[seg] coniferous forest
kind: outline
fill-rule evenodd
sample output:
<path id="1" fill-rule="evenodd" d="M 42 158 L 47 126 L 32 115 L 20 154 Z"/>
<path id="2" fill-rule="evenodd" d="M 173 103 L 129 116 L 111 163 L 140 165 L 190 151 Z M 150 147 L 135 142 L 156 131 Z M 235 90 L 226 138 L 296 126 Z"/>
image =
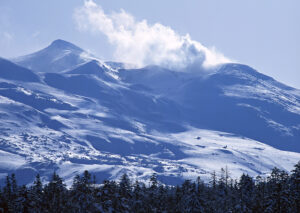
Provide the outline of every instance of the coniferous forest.
<path id="1" fill-rule="evenodd" d="M 128 176 L 124 174 L 119 181 L 112 181 L 106 180 L 101 184 L 97 184 L 95 178 L 86 170 L 82 176 L 77 175 L 74 179 L 72 186 L 68 189 L 62 179 L 55 172 L 48 184 L 43 185 L 38 174 L 33 184 L 29 186 L 19 186 L 14 174 L 7 176 L 0 193 L 0 212 L 32 212 L 36 213 L 41 212 L 117 212 L 256 212 L 279 212 L 286 213 L 290 212 L 295 213 L 300 212 L 300 162 L 298 162 L 290 174 L 275 167 L 269 176 L 265 178 L 259 177 L 254 178 L 244 173 L 238 180 L 234 180 L 229 177 L 227 169 L 222 169 L 220 174 L 212 173 L 211 178 L 209 183 L 204 183 L 199 177 L 196 181 L 187 180 L 179 186 L 168 186 L 160 184 L 155 173 L 152 175 L 148 183 L 137 182 L 132 182 Z"/>

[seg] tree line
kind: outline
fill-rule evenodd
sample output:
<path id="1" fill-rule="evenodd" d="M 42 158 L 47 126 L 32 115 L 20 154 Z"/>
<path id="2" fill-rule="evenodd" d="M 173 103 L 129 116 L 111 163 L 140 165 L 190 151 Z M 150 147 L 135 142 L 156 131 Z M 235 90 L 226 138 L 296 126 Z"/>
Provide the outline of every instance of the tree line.
<path id="1" fill-rule="evenodd" d="M 241 175 L 239 179 L 235 180 L 231 179 L 227 169 L 222 169 L 219 175 L 213 172 L 209 183 L 205 183 L 198 177 L 195 181 L 185 180 L 181 185 L 171 186 L 160 184 L 155 173 L 153 174 L 147 184 L 138 181 L 132 182 L 128 176 L 124 174 L 119 181 L 106 180 L 101 184 L 97 184 L 95 180 L 89 172 L 85 171 L 81 176 L 77 175 L 74 179 L 71 187 L 67 188 L 62 179 L 58 174 L 54 173 L 47 184 L 43 184 L 39 175 L 37 175 L 32 185 L 28 186 L 25 185 L 21 186 L 18 185 L 14 174 L 6 177 L 4 185 L 0 190 L 0 212 L 30 212 L 34 213 L 45 212 L 72 212 L 76 213 L 85 212 L 198 212 L 256 212 L 279 212 L 286 213 L 290 212 L 295 213 L 300 212 L 300 160 L 290 173 L 280 169 L 274 168 L 269 176 L 264 178 L 258 176 L 254 178 L 246 174 Z"/>

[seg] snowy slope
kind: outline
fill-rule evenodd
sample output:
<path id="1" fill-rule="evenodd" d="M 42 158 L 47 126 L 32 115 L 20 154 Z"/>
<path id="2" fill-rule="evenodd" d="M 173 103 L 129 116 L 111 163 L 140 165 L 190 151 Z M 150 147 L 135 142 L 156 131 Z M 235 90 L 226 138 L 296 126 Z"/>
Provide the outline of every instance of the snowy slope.
<path id="1" fill-rule="evenodd" d="M 141 69 L 123 69 L 128 66 L 112 62 L 104 63 L 93 57 L 87 56 L 83 50 L 65 41 L 57 40 L 48 47 L 36 53 L 12 60 L 28 69 L 23 68 L 5 60 L 0 61 L 0 158 L 1 164 L 0 168 L 1 178 L 11 171 L 22 177 L 24 183 L 30 183 L 34 175 L 38 172 L 46 179 L 55 170 L 70 183 L 75 174 L 87 169 L 95 173 L 99 181 L 108 178 L 117 178 L 126 171 L 132 178 L 146 179 L 155 171 L 163 183 L 176 184 L 184 178 L 195 178 L 199 175 L 206 179 L 213 170 L 219 171 L 221 167 L 228 167 L 234 178 L 244 172 L 254 175 L 266 174 L 275 166 L 289 171 L 300 158 L 300 101 L 299 90 L 288 87 L 267 76 L 262 75 L 248 66 L 237 64 L 226 64 L 209 71 L 177 72 L 152 65 Z M 11 73 L 20 73 L 17 79 L 8 75 L 7 70 Z M 17 159 L 12 162 L 6 159 Z"/>
<path id="2" fill-rule="evenodd" d="M 239 64 L 225 64 L 207 72 L 200 71 L 198 72 L 177 72 L 153 66 L 140 69 L 119 71 L 122 80 L 140 88 L 146 88 L 159 97 L 166 97 L 180 105 L 181 116 L 181 120 L 195 127 L 211 129 L 238 134 L 266 143 L 280 149 L 300 152 L 300 91 L 282 84 L 269 77 L 262 74 L 247 66 Z"/>

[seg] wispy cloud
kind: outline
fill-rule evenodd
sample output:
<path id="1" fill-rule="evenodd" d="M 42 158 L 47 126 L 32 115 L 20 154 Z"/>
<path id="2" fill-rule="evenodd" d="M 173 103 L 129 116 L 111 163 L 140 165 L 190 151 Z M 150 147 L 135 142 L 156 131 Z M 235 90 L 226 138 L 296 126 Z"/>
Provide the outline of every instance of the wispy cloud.
<path id="1" fill-rule="evenodd" d="M 5 42 L 9 42 L 12 41 L 14 37 L 12 36 L 14 35 L 8 32 L 3 32 L 2 34 L 2 38 L 3 38 Z"/>
<path id="2" fill-rule="evenodd" d="M 85 31 L 100 32 L 107 36 L 110 43 L 114 45 L 115 49 L 115 59 L 117 60 L 140 65 L 156 64 L 171 68 L 180 70 L 188 66 L 200 66 L 205 68 L 219 64 L 231 61 L 213 48 L 207 48 L 200 43 L 191 39 L 189 35 L 181 36 L 172 29 L 159 23 L 149 24 L 146 20 L 138 21 L 130 14 L 121 9 L 119 12 L 114 12 L 111 14 L 106 14 L 101 7 L 91 0 L 87 0 L 81 8 L 75 9 L 74 16 L 79 29 Z"/>
<path id="3" fill-rule="evenodd" d="M 32 35 L 33 38 L 37 38 L 40 34 L 40 31 L 35 31 Z"/>

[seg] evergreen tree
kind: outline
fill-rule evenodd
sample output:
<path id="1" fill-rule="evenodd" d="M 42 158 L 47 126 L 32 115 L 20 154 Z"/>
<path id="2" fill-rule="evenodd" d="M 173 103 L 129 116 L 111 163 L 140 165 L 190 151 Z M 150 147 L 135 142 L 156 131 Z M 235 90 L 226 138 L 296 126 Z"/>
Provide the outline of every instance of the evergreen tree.
<path id="1" fill-rule="evenodd" d="M 12 211 L 12 206 L 13 204 L 11 203 L 12 199 L 12 190 L 10 177 L 7 174 L 5 181 L 5 185 L 3 189 L 3 204 L 2 209 L 3 207 L 5 213 L 6 212 Z"/>
<path id="2" fill-rule="evenodd" d="M 33 184 L 33 186 L 31 186 L 28 192 L 29 205 L 32 212 L 38 212 L 36 213 L 42 212 L 43 200 L 43 195 L 44 197 L 43 190 L 43 185 L 41 181 L 40 176 L 41 175 L 37 174 Z"/>
<path id="3" fill-rule="evenodd" d="M 133 187 L 132 205 L 132 211 L 135 212 L 144 212 L 143 209 L 143 201 L 145 198 L 145 188 L 144 184 L 142 189 L 141 185 L 142 184 L 137 181 L 136 181 Z"/>
<path id="4" fill-rule="evenodd" d="M 50 181 L 44 188 L 44 192 L 43 209 L 44 212 L 49 212 L 53 213 L 60 212 L 65 212 L 69 209 L 67 205 L 67 193 L 65 185 L 60 177 L 54 172 Z"/>
<path id="5" fill-rule="evenodd" d="M 129 178 L 127 174 L 123 174 L 119 183 L 119 195 L 121 199 L 120 200 L 119 210 L 122 212 L 129 212 L 130 210 L 130 201 L 132 197 L 132 192 L 131 183 Z"/>
<path id="6" fill-rule="evenodd" d="M 24 184 L 22 187 L 18 188 L 18 195 L 16 199 L 15 198 L 14 207 L 14 212 L 29 212 L 30 206 L 29 200 L 28 197 L 28 190 L 26 186 Z"/>
<path id="7" fill-rule="evenodd" d="M 150 186 L 148 192 L 148 209 L 149 207 L 148 211 L 155 212 L 157 212 L 158 200 L 159 199 L 158 194 L 158 185 L 157 174 L 155 173 L 154 172 L 150 178 Z"/>
<path id="8" fill-rule="evenodd" d="M 200 206 L 201 205 L 203 211 L 206 208 L 207 204 L 207 202 L 206 201 L 208 196 L 207 195 L 208 191 L 206 186 L 203 181 L 202 181 L 200 177 L 197 177 L 196 183 L 197 191 L 196 193 L 199 201 Z"/>
<path id="9" fill-rule="evenodd" d="M 216 173 L 214 170 L 211 174 L 211 177 L 210 184 L 213 189 L 216 189 L 217 182 L 217 178 Z"/>
<path id="10" fill-rule="evenodd" d="M 182 192 L 183 194 L 181 198 L 181 203 L 180 208 L 181 206 L 181 211 L 192 212 L 203 212 L 203 207 L 202 207 L 198 197 L 197 194 L 196 184 L 191 182 L 190 180 L 186 180 L 182 185 Z"/>
<path id="11" fill-rule="evenodd" d="M 293 212 L 300 212 L 300 161 L 293 167 L 295 167 L 294 170 L 292 170 L 290 178 L 290 188 L 291 192 L 290 195 L 291 199 L 291 203 L 292 207 L 291 208 Z"/>
<path id="12" fill-rule="evenodd" d="M 289 194 L 287 182 L 288 182 L 288 175 L 286 172 L 279 169 L 275 167 L 272 171 L 271 175 L 268 179 L 267 186 L 268 192 L 266 210 L 268 212 L 286 212 L 287 209 L 289 209 Z"/>
<path id="13" fill-rule="evenodd" d="M 239 184 L 239 188 L 240 206 L 239 204 L 240 208 L 239 210 L 242 212 L 252 212 L 252 204 L 254 199 L 253 195 L 254 195 L 255 184 L 254 183 L 253 178 L 246 174 L 243 174 L 240 179 Z"/>
<path id="14" fill-rule="evenodd" d="M 119 208 L 119 204 L 118 199 L 119 201 L 118 187 L 115 181 L 111 181 L 105 180 L 103 183 L 103 185 L 99 190 L 97 194 L 97 201 L 99 204 L 99 208 L 101 211 L 102 212 L 114 212 L 116 208 L 117 209 Z"/>
<path id="15" fill-rule="evenodd" d="M 2 190 L 0 187 L 0 212 L 4 212 L 5 203 L 5 199 L 4 199 Z"/>
<path id="16" fill-rule="evenodd" d="M 5 187 L 3 188 L 4 206 L 3 205 L 4 210 L 10 212 L 14 212 L 16 211 L 18 195 L 18 188 L 16 179 L 15 174 L 11 174 L 11 176 L 6 176 L 6 178 Z"/>
<path id="17" fill-rule="evenodd" d="M 254 182 L 253 178 L 246 174 L 242 175 L 239 180 L 231 180 L 226 169 L 221 170 L 220 178 L 218 180 L 214 172 L 208 185 L 199 178 L 195 181 L 187 180 L 182 184 L 175 187 L 159 184 L 156 173 L 152 175 L 148 187 L 143 183 L 137 181 L 132 185 L 130 179 L 125 173 L 121 178 L 119 182 L 111 181 L 104 181 L 102 185 L 96 186 L 95 177 L 92 181 L 91 174 L 86 170 L 82 176 L 77 175 L 74 179 L 72 187 L 67 189 L 61 178 L 55 173 L 49 183 L 43 187 L 39 174 L 37 175 L 33 185 L 28 188 L 25 186 L 18 187 L 15 175 L 6 176 L 4 187 L 0 191 L 0 212 L 31 212 L 35 213 L 46 212 L 148 212 L 229 212 L 233 213 L 244 212 L 299 212 L 300 166 L 300 161 L 290 175 L 286 172 L 277 168 L 273 169 L 270 175 L 267 179 L 258 176 Z"/>
<path id="18" fill-rule="evenodd" d="M 68 206 L 72 206 L 71 207 L 74 212 L 93 212 L 96 207 L 95 206 L 95 199 L 94 192 L 93 183 L 91 179 L 91 175 L 88 171 L 84 171 L 84 173 L 82 177 L 78 176 L 80 175 L 75 176 L 72 187 L 71 188 L 69 197 L 69 202 Z"/>
<path id="19" fill-rule="evenodd" d="M 216 204 L 219 209 L 222 209 L 226 211 L 229 209 L 229 198 L 228 194 L 229 186 L 228 188 L 229 178 L 229 174 L 227 166 L 226 165 L 226 169 L 222 168 L 221 167 L 220 177 L 218 181 L 218 185 L 217 189 L 218 197 L 220 198 Z"/>
<path id="20" fill-rule="evenodd" d="M 255 194 L 253 204 L 253 212 L 263 212 L 267 205 L 266 199 L 267 193 L 267 187 L 265 179 L 264 180 L 261 176 L 257 176 L 255 182 Z"/>

